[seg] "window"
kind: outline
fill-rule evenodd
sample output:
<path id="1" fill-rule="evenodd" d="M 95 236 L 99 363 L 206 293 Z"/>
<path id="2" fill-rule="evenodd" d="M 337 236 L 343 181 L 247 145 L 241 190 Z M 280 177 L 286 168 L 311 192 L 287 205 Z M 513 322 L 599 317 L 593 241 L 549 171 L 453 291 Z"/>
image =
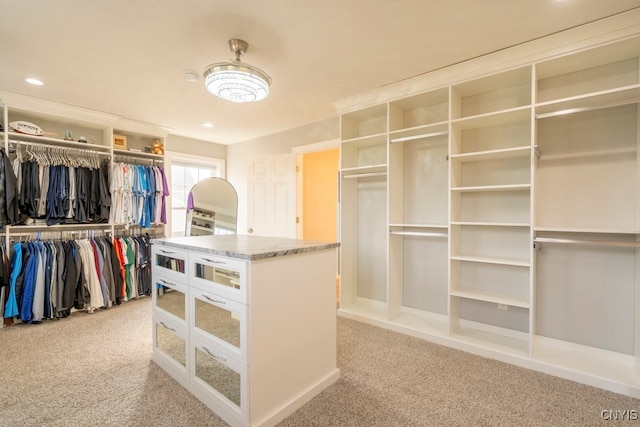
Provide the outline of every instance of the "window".
<path id="1" fill-rule="evenodd" d="M 222 169 L 218 163 L 220 162 L 215 160 L 210 164 L 196 164 L 192 161 L 188 161 L 176 159 L 171 164 L 171 236 L 176 237 L 185 235 L 187 198 L 190 190 L 197 182 L 210 177 L 222 177 Z"/>

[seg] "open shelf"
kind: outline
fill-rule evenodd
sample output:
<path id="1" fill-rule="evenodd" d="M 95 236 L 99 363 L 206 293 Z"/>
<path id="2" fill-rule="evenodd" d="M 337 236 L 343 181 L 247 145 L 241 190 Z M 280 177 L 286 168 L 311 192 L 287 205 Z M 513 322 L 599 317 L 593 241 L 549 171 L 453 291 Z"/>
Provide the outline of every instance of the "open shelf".
<path id="1" fill-rule="evenodd" d="M 525 267 L 529 267 L 531 262 L 527 259 L 521 258 L 497 257 L 493 257 L 473 255 L 457 254 L 455 255 L 451 255 L 451 260 L 463 261 L 481 263 L 495 264 L 516 266 Z"/>
<path id="2" fill-rule="evenodd" d="M 460 162 L 470 162 L 491 160 L 500 159 L 506 159 L 520 157 L 528 157 L 531 152 L 531 146 L 521 146 L 523 147 L 506 148 L 502 149 L 490 150 L 472 153 L 468 153 L 452 155 L 450 159 Z"/>
<path id="3" fill-rule="evenodd" d="M 479 289 L 455 289 L 450 292 L 450 295 L 463 298 L 495 303 L 510 306 L 525 308 L 529 308 L 530 306 L 527 296 L 519 296 L 502 292 L 496 292 Z"/>

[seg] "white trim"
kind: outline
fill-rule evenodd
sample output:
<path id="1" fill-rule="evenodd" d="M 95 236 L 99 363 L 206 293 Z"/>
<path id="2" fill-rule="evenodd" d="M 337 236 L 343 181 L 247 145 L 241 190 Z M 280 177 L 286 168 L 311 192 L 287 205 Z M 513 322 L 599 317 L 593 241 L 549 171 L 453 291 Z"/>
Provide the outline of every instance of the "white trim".
<path id="1" fill-rule="evenodd" d="M 0 106 L 4 101 L 4 104 L 10 106 L 12 110 L 22 110 L 34 114 L 58 119 L 63 118 L 70 118 L 77 122 L 82 122 L 93 125 L 101 125 L 107 127 L 111 126 L 122 117 L 117 115 L 53 101 L 43 99 L 6 91 L 0 91 Z"/>
<path id="2" fill-rule="evenodd" d="M 165 163 L 168 167 L 170 169 L 172 162 L 187 162 L 199 165 L 210 166 L 216 165 L 220 171 L 220 178 L 226 178 L 226 162 L 224 159 L 200 156 L 172 151 L 165 151 Z"/>
<path id="3" fill-rule="evenodd" d="M 166 151 L 165 153 L 164 172 L 170 188 L 172 184 L 172 164 L 182 162 L 188 163 L 194 166 L 215 167 L 218 169 L 220 178 L 226 178 L 226 161 L 223 159 L 200 156 L 172 151 Z M 173 235 L 172 216 L 173 211 L 172 202 L 172 196 L 168 197 L 166 202 L 167 228 L 167 233 L 171 236 Z"/>
<path id="4" fill-rule="evenodd" d="M 305 154 L 313 152 L 324 151 L 336 148 L 340 148 L 340 138 L 334 138 L 336 139 L 327 140 L 310 144 L 292 147 L 292 152 L 295 154 Z"/>
<path id="5" fill-rule="evenodd" d="M 535 63 L 636 36 L 640 31 L 640 9 L 633 10 L 553 34 L 442 68 L 426 72 L 417 76 L 333 102 L 332 105 L 338 113 L 345 113 L 428 91 L 434 90 L 492 74 L 531 65 Z"/>

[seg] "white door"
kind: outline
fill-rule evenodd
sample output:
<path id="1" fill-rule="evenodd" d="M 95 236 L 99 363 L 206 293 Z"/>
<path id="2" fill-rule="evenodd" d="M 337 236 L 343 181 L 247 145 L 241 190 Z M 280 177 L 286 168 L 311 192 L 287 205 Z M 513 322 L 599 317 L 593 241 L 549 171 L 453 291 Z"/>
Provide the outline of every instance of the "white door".
<path id="1" fill-rule="evenodd" d="M 256 235 L 293 238 L 296 236 L 295 221 L 295 196 L 296 192 L 295 159 L 295 154 L 285 154 L 283 155 L 271 155 L 258 158 L 253 161 L 249 172 L 247 212 L 248 233 Z"/>

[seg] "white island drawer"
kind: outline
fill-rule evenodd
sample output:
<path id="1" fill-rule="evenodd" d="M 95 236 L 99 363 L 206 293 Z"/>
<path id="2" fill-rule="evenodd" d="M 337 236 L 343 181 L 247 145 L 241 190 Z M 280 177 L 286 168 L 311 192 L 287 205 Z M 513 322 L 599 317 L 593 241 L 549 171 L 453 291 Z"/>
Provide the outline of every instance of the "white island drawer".
<path id="1" fill-rule="evenodd" d="M 158 274 L 153 274 L 153 283 L 154 287 L 152 297 L 154 313 L 160 311 L 169 316 L 173 316 L 182 324 L 186 325 L 187 286 L 175 280 L 164 277 Z"/>
<path id="2" fill-rule="evenodd" d="M 221 296 L 243 304 L 247 303 L 248 286 L 246 262 L 219 256 L 202 254 L 191 253 L 189 259 L 189 268 L 191 276 L 190 282 L 192 286 L 196 287 L 206 292 L 211 292 Z"/>
<path id="3" fill-rule="evenodd" d="M 188 283 L 188 251 L 159 245 L 152 245 L 152 273 L 155 275 L 161 275 L 168 278 L 172 278 L 180 281 L 183 283 Z"/>
<path id="4" fill-rule="evenodd" d="M 243 364 L 247 365 L 247 306 L 223 297 L 192 287 L 190 294 L 191 305 L 189 309 L 192 314 L 193 323 L 189 326 L 192 333 L 205 341 L 211 342 L 218 349 Z"/>
<path id="5" fill-rule="evenodd" d="M 188 334 L 185 325 L 180 325 L 170 318 L 160 313 L 154 313 L 152 333 L 153 341 L 153 350 L 152 359 L 161 367 L 168 372 L 185 387 L 188 387 L 189 380 L 188 379 Z"/>

